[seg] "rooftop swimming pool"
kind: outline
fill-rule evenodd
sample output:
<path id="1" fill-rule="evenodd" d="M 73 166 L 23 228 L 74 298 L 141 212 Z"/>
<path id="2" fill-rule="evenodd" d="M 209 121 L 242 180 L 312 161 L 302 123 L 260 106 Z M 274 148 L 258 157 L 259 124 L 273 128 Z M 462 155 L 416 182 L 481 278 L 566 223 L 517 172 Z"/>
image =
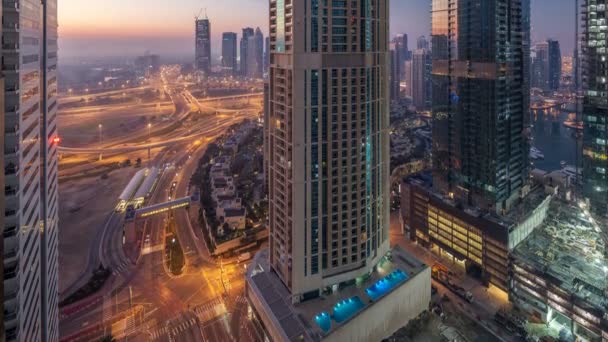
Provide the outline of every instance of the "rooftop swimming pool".
<path id="1" fill-rule="evenodd" d="M 398 269 L 381 279 L 371 286 L 366 289 L 366 293 L 371 299 L 375 301 L 408 279 L 408 277 L 406 273 Z"/>
<path id="2" fill-rule="evenodd" d="M 322 312 L 315 317 L 315 321 L 320 328 L 325 332 L 328 332 L 331 328 L 331 319 L 328 313 L 324 312 Z"/>
<path id="3" fill-rule="evenodd" d="M 365 307 L 365 305 L 362 301 L 357 295 L 348 299 L 341 301 L 334 306 L 333 310 L 333 314 L 332 318 L 338 323 L 344 322 L 354 315 L 359 311 Z"/>

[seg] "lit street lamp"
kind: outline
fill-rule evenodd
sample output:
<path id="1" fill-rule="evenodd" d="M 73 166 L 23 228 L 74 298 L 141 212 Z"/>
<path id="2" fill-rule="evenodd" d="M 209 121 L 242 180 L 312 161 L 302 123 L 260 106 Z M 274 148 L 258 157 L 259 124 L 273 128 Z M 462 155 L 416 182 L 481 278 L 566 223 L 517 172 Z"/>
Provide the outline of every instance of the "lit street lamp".
<path id="1" fill-rule="evenodd" d="M 101 123 L 98 125 L 99 131 L 99 139 L 100 147 L 101 149 L 102 141 L 102 134 L 103 126 Z M 100 152 L 99 159 L 101 161 L 103 157 L 102 154 L 102 152 Z"/>

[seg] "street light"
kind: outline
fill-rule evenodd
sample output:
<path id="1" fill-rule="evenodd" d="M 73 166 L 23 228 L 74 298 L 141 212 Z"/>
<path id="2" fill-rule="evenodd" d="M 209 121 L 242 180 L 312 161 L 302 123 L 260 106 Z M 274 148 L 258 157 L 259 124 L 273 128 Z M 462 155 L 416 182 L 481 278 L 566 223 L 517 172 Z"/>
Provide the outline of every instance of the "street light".
<path id="1" fill-rule="evenodd" d="M 99 141 L 101 145 L 102 143 L 102 135 L 103 125 L 101 123 L 98 125 L 99 131 Z"/>

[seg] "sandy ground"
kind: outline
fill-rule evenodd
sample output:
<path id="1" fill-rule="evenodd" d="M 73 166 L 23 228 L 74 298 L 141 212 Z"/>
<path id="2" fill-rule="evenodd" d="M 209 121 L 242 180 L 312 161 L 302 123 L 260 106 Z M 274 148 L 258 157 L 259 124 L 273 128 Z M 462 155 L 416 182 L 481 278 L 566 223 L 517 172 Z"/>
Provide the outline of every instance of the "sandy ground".
<path id="1" fill-rule="evenodd" d="M 130 167 L 117 170 L 111 172 L 108 179 L 103 180 L 99 177 L 93 177 L 76 181 L 60 182 L 59 186 L 60 206 L 60 211 L 59 262 L 60 268 L 59 291 L 61 292 L 71 283 L 78 278 L 79 274 L 86 268 L 87 259 L 91 243 L 97 230 L 102 229 L 108 214 L 116 207 L 118 197 L 137 169 Z"/>

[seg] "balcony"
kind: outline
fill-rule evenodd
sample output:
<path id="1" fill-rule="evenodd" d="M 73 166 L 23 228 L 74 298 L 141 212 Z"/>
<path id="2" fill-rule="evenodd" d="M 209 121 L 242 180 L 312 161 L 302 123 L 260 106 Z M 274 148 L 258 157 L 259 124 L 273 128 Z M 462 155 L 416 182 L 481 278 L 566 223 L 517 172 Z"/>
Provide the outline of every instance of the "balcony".
<path id="1" fill-rule="evenodd" d="M 19 265 L 18 263 L 14 263 L 16 264 L 6 267 L 6 268 L 4 271 L 4 278 L 3 278 L 5 281 L 13 279 L 17 277 L 19 273 Z"/>
<path id="2" fill-rule="evenodd" d="M 10 328 L 6 330 L 6 340 L 9 341 L 15 341 L 18 339 L 19 335 L 19 326 L 17 325 L 16 327 Z"/>
<path id="3" fill-rule="evenodd" d="M 16 115 L 19 110 L 19 106 L 17 105 L 13 105 L 15 106 L 9 106 L 5 108 L 5 113 L 6 115 L 13 114 L 11 115 Z"/>
<path id="4" fill-rule="evenodd" d="M 12 95 L 18 95 L 20 91 L 20 88 L 17 86 L 8 86 L 10 87 L 6 87 L 6 90 L 7 94 Z"/>
<path id="5" fill-rule="evenodd" d="M 4 32 L 8 32 L 17 33 L 20 31 L 20 28 L 18 23 L 5 23 L 3 26 L 3 28 Z"/>
<path id="6" fill-rule="evenodd" d="M 18 232 L 17 227 L 18 226 L 11 226 L 4 229 L 3 234 L 4 239 L 7 239 L 16 236 L 17 232 Z"/>
<path id="7" fill-rule="evenodd" d="M 13 157 L 18 155 L 19 151 L 20 150 L 18 145 L 16 146 L 6 147 L 4 152 L 6 157 Z"/>
<path id="8" fill-rule="evenodd" d="M 5 64 L 2 68 L 3 71 L 7 73 L 14 73 L 19 72 L 19 65 L 17 64 Z"/>
<path id="9" fill-rule="evenodd" d="M 4 0 L 2 6 L 3 6 L 3 10 L 6 11 L 19 12 L 20 8 L 19 3 L 18 1 L 10 0 Z"/>
<path id="10" fill-rule="evenodd" d="M 5 175 L 7 176 L 16 175 L 19 170 L 19 167 L 16 165 L 12 163 L 10 163 L 6 166 L 5 167 Z"/>
<path id="11" fill-rule="evenodd" d="M 20 45 L 17 43 L 3 43 L 2 46 L 3 52 L 8 53 L 15 53 L 20 51 Z"/>

